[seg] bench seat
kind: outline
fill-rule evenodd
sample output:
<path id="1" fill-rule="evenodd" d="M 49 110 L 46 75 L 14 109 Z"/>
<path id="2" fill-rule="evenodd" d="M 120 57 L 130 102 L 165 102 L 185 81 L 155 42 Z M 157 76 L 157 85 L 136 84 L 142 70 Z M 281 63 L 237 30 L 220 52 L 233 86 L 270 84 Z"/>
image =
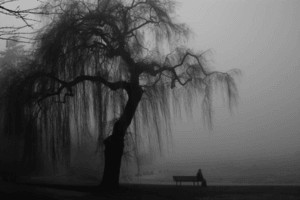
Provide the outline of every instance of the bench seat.
<path id="1" fill-rule="evenodd" d="M 206 182 L 205 179 L 201 180 L 199 179 L 195 176 L 173 176 L 173 179 L 176 183 L 176 185 L 182 185 L 182 182 L 192 182 L 194 186 L 195 185 L 201 185 L 198 183 L 202 182 L 202 187 L 203 185 L 203 183 Z"/>

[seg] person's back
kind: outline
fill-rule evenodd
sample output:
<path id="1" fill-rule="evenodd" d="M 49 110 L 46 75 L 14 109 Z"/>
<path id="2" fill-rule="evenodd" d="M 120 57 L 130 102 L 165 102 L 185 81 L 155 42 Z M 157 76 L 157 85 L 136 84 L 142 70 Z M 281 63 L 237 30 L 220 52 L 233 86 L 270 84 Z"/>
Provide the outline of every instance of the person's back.
<path id="1" fill-rule="evenodd" d="M 205 178 L 203 176 L 201 169 L 199 169 L 197 173 L 197 180 L 202 182 L 201 186 L 202 184 L 202 187 L 207 187 L 207 183 Z"/>
<path id="2" fill-rule="evenodd" d="M 197 173 L 197 178 L 200 182 L 201 181 L 204 179 L 202 173 L 201 169 L 199 169 Z"/>

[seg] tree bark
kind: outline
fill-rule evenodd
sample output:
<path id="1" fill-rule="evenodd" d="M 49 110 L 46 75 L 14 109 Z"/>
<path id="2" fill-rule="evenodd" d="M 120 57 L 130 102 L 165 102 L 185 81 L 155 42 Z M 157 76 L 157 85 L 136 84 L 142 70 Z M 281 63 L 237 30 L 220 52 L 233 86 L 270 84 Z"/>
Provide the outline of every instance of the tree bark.
<path id="1" fill-rule="evenodd" d="M 121 165 L 122 158 L 124 147 L 124 138 L 126 134 L 127 129 L 132 121 L 134 114 L 142 97 L 143 91 L 140 86 L 136 84 L 137 85 L 131 85 L 128 89 L 127 87 L 128 99 L 124 111 L 120 117 L 114 125 L 112 135 L 105 139 L 104 143 L 105 147 L 105 154 L 104 152 L 105 159 L 105 163 L 103 177 L 101 185 L 108 188 L 117 188 L 119 185 L 119 181 Z"/>
<path id="2" fill-rule="evenodd" d="M 105 154 L 104 152 L 105 160 L 105 164 L 103 177 L 101 185 L 105 187 L 111 188 L 115 188 L 119 186 L 119 180 L 121 164 L 124 146 L 124 140 L 121 138 L 117 138 L 112 135 L 105 139 L 104 143 L 105 147 Z"/>

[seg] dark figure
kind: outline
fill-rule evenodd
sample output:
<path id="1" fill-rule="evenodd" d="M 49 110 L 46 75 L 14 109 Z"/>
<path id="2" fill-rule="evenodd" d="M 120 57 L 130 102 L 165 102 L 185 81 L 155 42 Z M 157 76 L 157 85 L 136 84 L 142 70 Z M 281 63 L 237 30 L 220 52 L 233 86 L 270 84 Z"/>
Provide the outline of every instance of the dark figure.
<path id="1" fill-rule="evenodd" d="M 198 180 L 201 181 L 201 186 L 203 187 L 207 187 L 207 183 L 205 178 L 203 176 L 201 169 L 199 169 L 197 173 L 197 175 L 196 175 Z"/>

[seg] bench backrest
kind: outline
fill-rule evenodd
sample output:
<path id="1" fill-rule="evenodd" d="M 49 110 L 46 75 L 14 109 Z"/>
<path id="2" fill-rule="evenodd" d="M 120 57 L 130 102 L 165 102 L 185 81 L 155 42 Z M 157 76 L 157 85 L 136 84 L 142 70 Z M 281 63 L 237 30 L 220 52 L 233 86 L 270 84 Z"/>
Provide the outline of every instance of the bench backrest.
<path id="1" fill-rule="evenodd" d="M 195 176 L 173 176 L 174 181 L 198 181 L 197 177 Z"/>

